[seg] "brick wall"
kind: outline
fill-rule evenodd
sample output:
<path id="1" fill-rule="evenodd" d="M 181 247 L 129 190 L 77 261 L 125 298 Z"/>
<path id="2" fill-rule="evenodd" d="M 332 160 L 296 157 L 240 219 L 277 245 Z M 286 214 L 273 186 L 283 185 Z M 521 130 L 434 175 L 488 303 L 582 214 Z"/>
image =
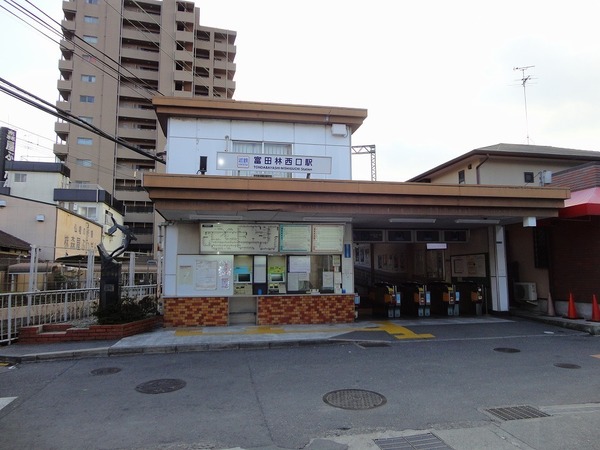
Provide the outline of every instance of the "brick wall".
<path id="1" fill-rule="evenodd" d="M 600 217 L 594 216 L 587 218 L 582 218 L 578 220 L 567 220 L 555 221 L 551 230 L 551 242 L 552 266 L 550 270 L 550 287 L 553 299 L 567 301 L 571 292 L 573 294 L 575 302 L 591 303 L 593 294 L 600 300 Z"/>
<path id="2" fill-rule="evenodd" d="M 74 341 L 111 340 L 117 340 L 129 336 L 150 331 L 162 324 L 162 317 L 157 316 L 141 320 L 124 324 L 106 325 L 92 325 L 88 328 L 72 328 L 72 324 L 49 324 L 23 327 L 19 329 L 18 344 L 32 344 Z"/>
<path id="3" fill-rule="evenodd" d="M 164 322 L 166 326 L 184 327 L 187 326 L 226 326 L 228 323 L 228 297 L 194 297 L 192 298 L 164 298 Z"/>
<path id="4" fill-rule="evenodd" d="M 259 325 L 309 324 L 345 323 L 354 322 L 354 295 L 348 295 L 287 295 L 285 296 L 269 296 L 259 297 L 258 304 L 257 321 Z"/>

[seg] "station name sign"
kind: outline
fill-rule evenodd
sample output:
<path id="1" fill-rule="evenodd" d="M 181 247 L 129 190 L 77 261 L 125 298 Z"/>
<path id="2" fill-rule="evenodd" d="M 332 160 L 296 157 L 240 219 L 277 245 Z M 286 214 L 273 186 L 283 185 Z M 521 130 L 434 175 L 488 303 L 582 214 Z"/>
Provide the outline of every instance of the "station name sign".
<path id="1" fill-rule="evenodd" d="M 331 170 L 332 162 L 330 157 L 324 157 L 301 155 L 277 155 L 222 152 L 217 152 L 217 169 L 226 170 L 263 171 L 295 173 L 331 174 Z"/>

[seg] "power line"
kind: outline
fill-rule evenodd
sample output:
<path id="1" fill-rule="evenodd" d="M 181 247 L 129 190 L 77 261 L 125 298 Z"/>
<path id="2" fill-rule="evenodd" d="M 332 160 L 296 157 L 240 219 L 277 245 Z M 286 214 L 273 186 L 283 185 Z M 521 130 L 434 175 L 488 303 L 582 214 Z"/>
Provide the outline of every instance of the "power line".
<path id="1" fill-rule="evenodd" d="M 53 105 L 17 86 L 0 77 L 0 82 L 9 86 L 9 88 L 0 85 L 0 91 L 7 93 L 9 95 L 41 110 L 82 128 L 104 138 L 157 162 L 164 163 L 164 160 L 135 146 L 120 138 L 112 136 L 91 124 Z"/>

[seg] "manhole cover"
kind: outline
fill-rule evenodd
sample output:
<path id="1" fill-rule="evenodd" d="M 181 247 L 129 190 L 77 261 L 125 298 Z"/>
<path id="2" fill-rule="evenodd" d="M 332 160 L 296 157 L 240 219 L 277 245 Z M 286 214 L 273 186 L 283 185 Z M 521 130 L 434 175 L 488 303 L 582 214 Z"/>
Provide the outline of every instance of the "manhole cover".
<path id="1" fill-rule="evenodd" d="M 520 352 L 520 350 L 515 348 L 504 347 L 500 347 L 498 348 L 494 348 L 494 351 L 498 352 L 509 353 L 516 353 Z"/>
<path id="2" fill-rule="evenodd" d="M 106 375 L 113 374 L 117 373 L 121 371 L 121 369 L 116 367 L 107 367 L 105 368 L 100 368 L 92 370 L 91 373 L 93 375 Z"/>
<path id="3" fill-rule="evenodd" d="M 159 379 L 146 382 L 141 384 L 136 387 L 136 391 L 147 394 L 156 394 L 173 392 L 181 389 L 186 386 L 186 382 L 182 380 L 178 379 Z"/>
<path id="4" fill-rule="evenodd" d="M 580 366 L 575 364 L 567 363 L 557 363 L 553 365 L 556 366 L 554 367 L 569 369 L 579 369 L 582 367 Z"/>
<path id="5" fill-rule="evenodd" d="M 338 390 L 327 393 L 323 397 L 324 402 L 334 407 L 351 410 L 363 410 L 375 408 L 384 405 L 387 401 L 385 397 L 375 392 L 357 389 L 346 389 L 342 390 Z"/>
<path id="6" fill-rule="evenodd" d="M 549 417 L 551 416 L 532 406 L 524 405 L 526 406 L 518 406 L 497 408 L 487 409 L 486 411 L 499 419 L 507 421 L 512 420 L 516 420 L 534 418 Z"/>

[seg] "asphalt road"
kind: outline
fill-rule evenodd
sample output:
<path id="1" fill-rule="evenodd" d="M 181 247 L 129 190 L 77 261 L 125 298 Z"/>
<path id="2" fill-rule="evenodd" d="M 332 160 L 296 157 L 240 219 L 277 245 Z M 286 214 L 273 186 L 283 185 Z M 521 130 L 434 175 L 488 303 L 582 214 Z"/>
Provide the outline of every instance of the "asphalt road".
<path id="1" fill-rule="evenodd" d="M 412 326 L 414 333 L 433 333 L 434 339 L 379 341 L 372 334 L 370 343 L 341 342 L 327 346 L 146 355 L 28 363 L 0 370 L 0 404 L 0 449 L 149 449 L 304 448 L 314 438 L 407 430 L 470 428 L 491 423 L 490 409 L 515 406 L 552 407 L 600 402 L 600 338 L 527 320 L 479 325 Z M 357 407 L 365 398 L 353 399 L 353 389 L 386 403 L 369 409 L 344 409 L 327 404 L 323 397 L 338 390 L 333 396 Z M 557 448 L 596 448 L 588 437 L 576 447 L 578 436 L 564 436 L 556 441 Z M 544 442 L 542 427 L 531 427 L 531 442 Z"/>

